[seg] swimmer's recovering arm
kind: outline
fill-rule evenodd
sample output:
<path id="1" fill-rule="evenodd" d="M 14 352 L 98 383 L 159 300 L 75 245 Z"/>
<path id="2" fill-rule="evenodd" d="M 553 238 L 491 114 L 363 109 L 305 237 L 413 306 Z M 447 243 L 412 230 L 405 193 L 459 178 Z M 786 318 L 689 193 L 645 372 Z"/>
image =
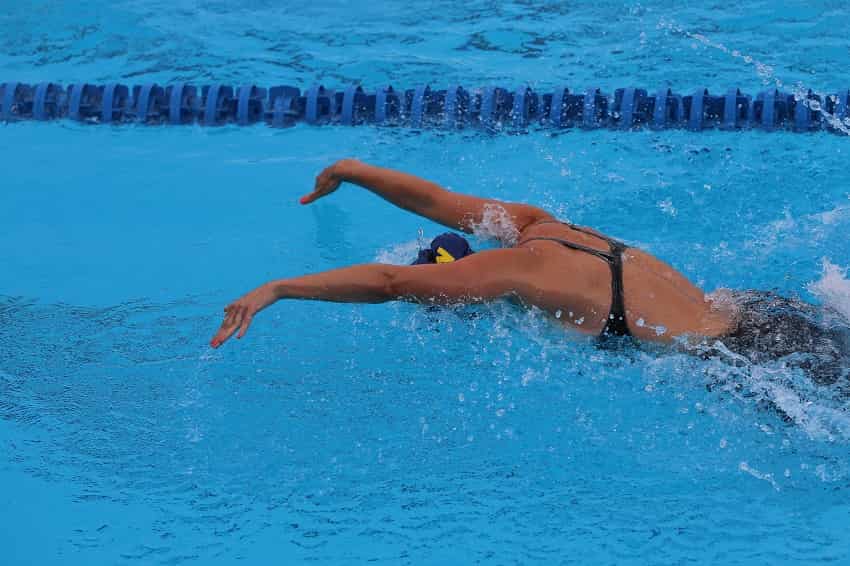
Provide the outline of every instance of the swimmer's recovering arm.
<path id="1" fill-rule="evenodd" d="M 314 190 L 300 199 L 302 204 L 308 204 L 335 191 L 342 182 L 349 182 L 365 188 L 397 206 L 451 228 L 471 233 L 474 226 L 481 223 L 488 205 L 501 207 L 507 212 L 516 228 L 520 231 L 535 221 L 552 218 L 546 211 L 531 205 L 510 203 L 452 192 L 437 184 L 403 172 L 369 165 L 353 159 L 344 159 L 323 170 L 317 178 Z"/>
<path id="2" fill-rule="evenodd" d="M 474 303 L 512 296 L 534 303 L 535 293 L 533 279 L 540 261 L 533 251 L 523 248 L 507 248 L 480 252 L 453 263 L 404 266 L 377 264 L 357 265 L 325 272 L 269 282 L 248 293 L 225 308 L 225 319 L 210 344 L 216 349 L 238 330 L 237 338 L 244 336 L 256 313 L 281 299 L 304 299 L 334 302 L 377 303 L 398 300 L 436 304 Z"/>

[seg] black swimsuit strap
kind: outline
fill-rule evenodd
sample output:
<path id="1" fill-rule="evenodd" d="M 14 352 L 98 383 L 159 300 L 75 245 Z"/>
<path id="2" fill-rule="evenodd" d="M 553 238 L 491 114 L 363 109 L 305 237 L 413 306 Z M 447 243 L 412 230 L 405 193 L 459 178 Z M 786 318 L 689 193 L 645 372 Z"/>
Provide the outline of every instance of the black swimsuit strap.
<path id="1" fill-rule="evenodd" d="M 624 248 L 628 246 L 618 240 L 609 237 L 593 229 L 576 225 L 574 224 L 552 219 L 554 220 L 541 220 L 534 223 L 531 225 L 553 223 L 560 224 L 568 227 L 576 231 L 601 239 L 609 243 L 609 247 L 613 244 L 623 246 Z"/>
<path id="2" fill-rule="evenodd" d="M 555 220 L 544 220 L 537 223 L 557 223 L 565 225 L 574 230 L 599 238 L 607 242 L 609 246 L 610 252 L 606 252 L 559 238 L 541 237 L 530 238 L 519 243 L 521 244 L 539 240 L 559 243 L 567 248 L 588 253 L 606 261 L 609 265 L 611 272 L 612 301 L 607 322 L 600 336 L 627 336 L 631 334 L 627 326 L 623 292 L 624 294 L 622 253 L 628 246 L 623 243 L 593 231 Z"/>
<path id="3" fill-rule="evenodd" d="M 558 238 L 546 237 L 534 237 L 521 241 L 518 245 L 524 244 L 531 241 L 552 241 L 574 250 L 585 252 L 598 257 L 610 263 L 615 259 L 611 253 L 572 242 L 571 241 Z"/>
<path id="4" fill-rule="evenodd" d="M 611 243 L 612 257 L 610 264 L 612 275 L 612 301 L 608 319 L 602 335 L 627 336 L 631 334 L 627 325 L 624 298 L 623 271 L 622 254 L 626 247 L 623 243 Z"/>

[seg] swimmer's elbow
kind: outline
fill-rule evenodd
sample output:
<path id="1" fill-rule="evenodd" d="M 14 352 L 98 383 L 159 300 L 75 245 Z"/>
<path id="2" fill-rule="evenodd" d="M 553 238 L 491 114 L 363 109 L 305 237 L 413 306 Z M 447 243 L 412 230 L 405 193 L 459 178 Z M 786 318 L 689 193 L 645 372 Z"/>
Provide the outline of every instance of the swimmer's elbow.
<path id="1" fill-rule="evenodd" d="M 384 272 L 383 293 L 386 301 L 428 302 L 429 298 L 427 297 L 433 293 L 428 283 L 409 276 L 405 271 L 408 268 L 396 266 Z"/>
<path id="2" fill-rule="evenodd" d="M 381 266 L 384 268 L 381 272 L 381 293 L 383 300 L 388 301 L 399 300 L 401 296 L 399 270 L 396 266 Z"/>
<path id="3" fill-rule="evenodd" d="M 521 233 L 531 225 L 544 220 L 553 220 L 554 218 L 551 214 L 544 210 L 533 205 L 521 204 L 511 204 L 511 213 L 513 214 L 516 228 Z"/>
<path id="4" fill-rule="evenodd" d="M 438 271 L 446 271 L 445 267 L 429 266 L 389 266 L 384 273 L 383 288 L 383 293 L 388 301 L 392 300 L 431 304 L 449 304 L 464 300 L 463 293 L 455 284 L 449 284 L 450 278 L 446 278 L 444 273 L 438 273 Z"/>

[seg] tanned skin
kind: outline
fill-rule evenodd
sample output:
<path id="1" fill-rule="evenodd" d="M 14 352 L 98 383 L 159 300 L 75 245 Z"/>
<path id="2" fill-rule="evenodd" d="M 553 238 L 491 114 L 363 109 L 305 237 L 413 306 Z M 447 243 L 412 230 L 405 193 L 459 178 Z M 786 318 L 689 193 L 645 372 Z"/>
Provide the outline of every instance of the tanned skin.
<path id="1" fill-rule="evenodd" d="M 395 205 L 453 229 L 469 233 L 484 221 L 485 214 L 500 214 L 514 225 L 502 237 L 504 248 L 480 252 L 451 263 L 407 266 L 364 264 L 265 283 L 227 306 L 223 323 L 210 344 L 217 349 L 233 335 L 243 338 L 257 313 L 280 299 L 305 299 L 336 302 L 377 303 L 400 300 L 432 304 L 478 303 L 507 298 L 548 312 L 566 327 L 585 334 L 600 334 L 606 323 L 612 301 L 610 268 L 606 261 L 587 253 L 573 250 L 552 241 L 526 241 L 537 236 L 563 239 L 608 252 L 608 244 L 602 239 L 557 223 L 540 223 L 554 218 L 548 212 L 531 205 L 498 201 L 452 192 L 432 182 L 405 173 L 348 159 L 333 164 L 318 175 L 313 191 L 299 200 L 305 206 L 336 191 L 344 181 L 366 189 Z M 632 335 L 641 340 L 669 342 L 680 337 L 716 337 L 729 333 L 734 325 L 735 310 L 725 301 L 714 301 L 670 265 L 638 249 L 629 247 L 623 254 L 623 282 L 627 324 Z"/>

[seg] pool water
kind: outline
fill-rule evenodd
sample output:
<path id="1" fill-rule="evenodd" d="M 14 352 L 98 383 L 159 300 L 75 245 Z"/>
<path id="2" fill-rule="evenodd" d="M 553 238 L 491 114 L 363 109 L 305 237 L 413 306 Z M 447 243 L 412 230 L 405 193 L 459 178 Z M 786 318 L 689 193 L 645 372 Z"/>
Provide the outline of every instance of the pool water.
<path id="1" fill-rule="evenodd" d="M 366 127 L 235 128 L 95 126 L 58 122 L 0 125 L 0 542 L 4 564 L 363 563 L 417 564 L 650 563 L 841 563 L 850 561 L 850 402 L 835 388 L 813 386 L 804 376 L 774 364 L 741 369 L 654 348 L 603 351 L 587 340 L 568 339 L 544 315 L 499 305 L 432 311 L 408 304 L 364 305 L 282 302 L 259 315 L 246 338 L 213 351 L 207 345 L 226 303 L 266 280 L 362 262 L 413 260 L 418 242 L 443 230 L 350 185 L 308 208 L 297 203 L 321 168 L 347 155 L 425 176 L 459 191 L 541 205 L 564 219 L 598 228 L 667 260 L 705 288 L 773 289 L 834 307 L 849 319 L 850 145 L 836 134 L 561 131 L 516 136 Z M 0 76 L 18 80 L 295 84 L 414 84 L 514 85 L 629 86 L 758 90 L 777 84 L 833 92 L 850 84 L 846 63 L 847 12 L 840 3 L 753 3 L 745 7 L 618 2 L 566 7 L 558 3 L 314 4 L 137 1 L 8 7 L 0 19 Z"/>

